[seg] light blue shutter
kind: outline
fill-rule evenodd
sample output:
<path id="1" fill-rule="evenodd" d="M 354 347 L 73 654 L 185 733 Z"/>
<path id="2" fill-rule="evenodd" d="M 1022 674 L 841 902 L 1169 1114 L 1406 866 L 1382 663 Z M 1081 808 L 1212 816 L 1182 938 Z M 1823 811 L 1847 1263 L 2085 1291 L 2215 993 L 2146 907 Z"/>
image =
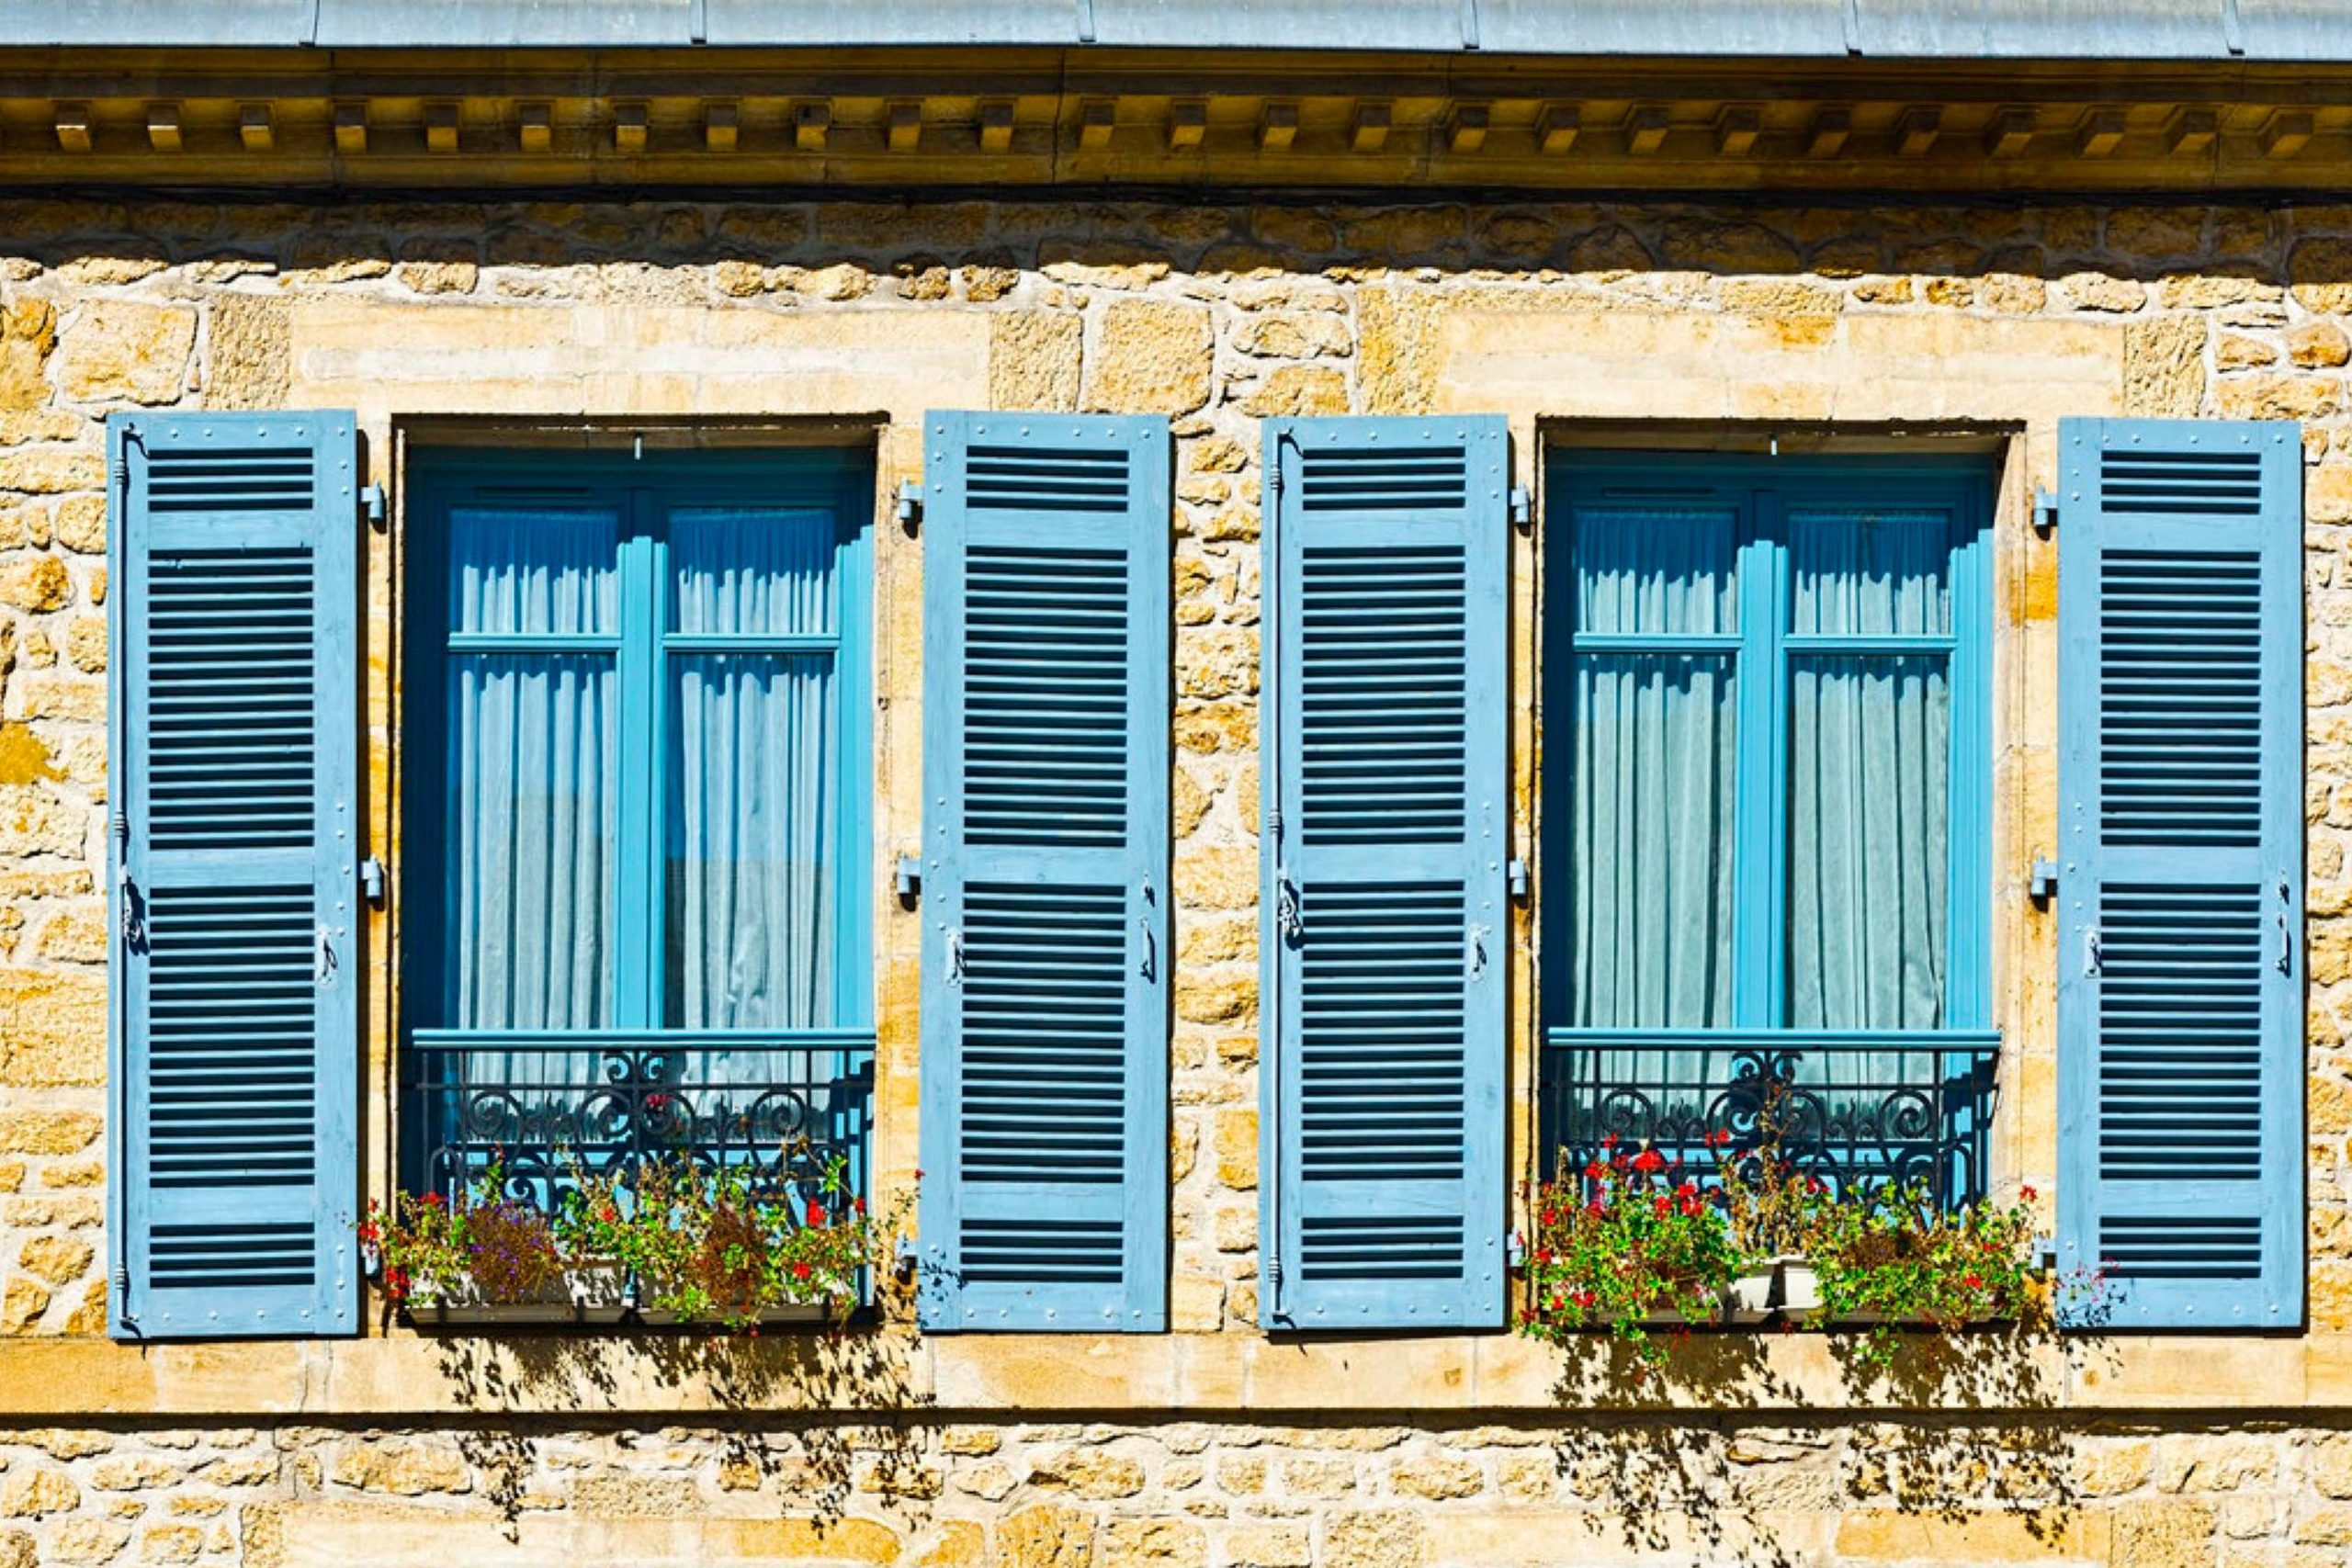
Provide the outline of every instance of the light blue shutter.
<path id="1" fill-rule="evenodd" d="M 1267 425 L 1265 468 L 1272 480 L 1267 596 L 1269 667 L 1263 707 L 1265 1031 L 1272 1049 L 1262 1070 L 1265 1270 L 1261 1315 L 1270 1328 L 1498 1325 L 1503 1311 L 1505 1005 L 1509 958 L 1508 439 L 1501 418 L 1279 420 Z"/>
<path id="2" fill-rule="evenodd" d="M 2062 422 L 2060 509 L 2060 1238 L 2062 1269 L 2111 1266 L 2110 1322 L 2120 1326 L 2290 1327 L 2301 1322 L 2303 1301 L 2301 442 L 2292 423 L 2075 420 Z"/>
<path id="3" fill-rule="evenodd" d="M 922 1151 L 922 1321 L 928 1329 L 1155 1331 L 1166 1326 L 1171 533 L 1168 423 L 1158 418 L 949 412 L 925 419 L 924 837 Z"/>
<path id="4" fill-rule="evenodd" d="M 358 789 L 359 674 L 356 443 L 350 413 L 115 415 L 107 425 L 116 507 L 112 541 L 112 1027 L 111 1106 L 117 1147 L 110 1330 L 122 1337 L 284 1336 L 356 1331 L 358 1302 L 351 1229 L 358 1199 L 356 1140 L 361 912 L 355 881 L 365 826 Z"/>

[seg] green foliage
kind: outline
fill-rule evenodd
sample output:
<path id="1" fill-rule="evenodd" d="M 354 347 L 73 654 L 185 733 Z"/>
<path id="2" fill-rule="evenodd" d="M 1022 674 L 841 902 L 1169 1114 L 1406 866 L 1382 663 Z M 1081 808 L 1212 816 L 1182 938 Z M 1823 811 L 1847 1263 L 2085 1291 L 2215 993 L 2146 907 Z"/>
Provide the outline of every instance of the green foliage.
<path id="1" fill-rule="evenodd" d="M 1899 1326 L 1949 1334 L 1988 1322 L 2026 1318 L 2041 1311 L 2049 1292 L 2031 1255 L 2031 1189 L 2009 1206 L 1981 1200 L 1947 1212 L 1933 1202 L 1923 1181 L 1891 1189 L 1834 1190 L 1782 1161 L 1776 1147 L 1724 1157 L 1703 1179 L 1688 1175 L 1647 1147 L 1629 1154 L 1605 1139 L 1601 1156 L 1578 1169 L 1566 1166 L 1534 1195 L 1534 1233 L 1528 1257 L 1529 1305 L 1519 1326 L 1532 1337 L 1557 1341 L 1600 1328 L 1633 1347 L 1645 1371 L 1656 1371 L 1666 1357 L 1651 1330 L 1720 1321 L 1731 1282 L 1798 1259 L 1815 1270 L 1821 1305 L 1804 1318 L 1807 1328 L 1868 1325 L 1852 1351 L 1866 1369 L 1884 1371 L 1894 1358 Z"/>
<path id="2" fill-rule="evenodd" d="M 1809 1319 L 1812 1325 L 1875 1319 L 1856 1352 L 1863 1365 L 1883 1371 L 1894 1355 L 1894 1325 L 1915 1325 L 1950 1334 L 1973 1324 L 2028 1317 L 2041 1299 L 2040 1272 L 2030 1259 L 2033 1219 L 2025 1201 L 2007 1207 L 1981 1201 L 1947 1213 L 1932 1203 L 1924 1183 L 1916 1182 L 1866 1200 L 1826 1203 L 1805 1252 L 1815 1267 L 1822 1305 Z"/>
<path id="3" fill-rule="evenodd" d="M 569 1191 L 557 1226 L 568 1247 L 578 1255 L 618 1262 L 639 1282 L 643 1306 L 689 1319 L 748 1328 L 765 1312 L 787 1305 L 822 1305 L 842 1314 L 858 1303 L 860 1270 L 887 1268 L 902 1213 L 878 1224 L 847 1185 L 845 1162 L 835 1161 L 817 1181 L 814 1195 L 796 1200 L 763 1191 L 742 1167 L 707 1170 L 684 1162 L 656 1163 L 620 1176 L 582 1176 Z"/>
<path id="4" fill-rule="evenodd" d="M 1705 1191 L 1648 1148 L 1628 1156 L 1610 1140 L 1603 1155 L 1577 1174 L 1566 1168 L 1538 1194 L 1536 1235 L 1527 1264 L 1533 1307 L 1521 1321 L 1523 1332 L 1551 1340 L 1589 1328 L 1604 1328 L 1633 1349 L 1644 1369 L 1656 1368 L 1665 1357 L 1649 1330 L 1664 1321 L 1688 1325 L 1721 1318 L 1724 1292 L 1741 1267 L 1720 1190 Z"/>
<path id="5" fill-rule="evenodd" d="M 640 1307 L 736 1329 L 752 1328 L 764 1313 L 793 1305 L 816 1305 L 842 1317 L 860 1303 L 863 1271 L 888 1269 L 909 1201 L 878 1219 L 849 1187 L 846 1161 L 837 1160 L 790 1197 L 767 1189 L 749 1167 L 707 1168 L 679 1157 L 598 1174 L 573 1168 L 555 1216 L 503 1193 L 503 1174 L 494 1167 L 451 1202 L 437 1192 L 397 1195 L 389 1212 L 372 1201 L 356 1234 L 375 1254 L 385 1292 L 397 1306 L 448 1303 L 469 1282 L 485 1304 L 538 1303 L 567 1271 L 614 1269 L 636 1281 Z"/>
<path id="6" fill-rule="evenodd" d="M 363 1247 L 376 1252 L 385 1291 L 395 1305 L 446 1301 L 463 1280 L 470 1280 L 484 1303 L 511 1304 L 539 1301 L 562 1272 L 563 1265 L 550 1220 L 534 1206 L 505 1194 L 503 1171 L 494 1164 L 450 1202 L 438 1192 L 397 1195 L 390 1212 L 373 1200 L 356 1231 Z"/>

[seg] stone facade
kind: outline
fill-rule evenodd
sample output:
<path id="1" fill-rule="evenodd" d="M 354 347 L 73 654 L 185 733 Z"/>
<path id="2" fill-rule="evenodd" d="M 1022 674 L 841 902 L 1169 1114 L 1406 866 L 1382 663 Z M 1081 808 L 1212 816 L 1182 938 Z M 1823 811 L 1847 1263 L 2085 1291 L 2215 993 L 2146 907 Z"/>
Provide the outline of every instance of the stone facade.
<path id="1" fill-rule="evenodd" d="M 1422 1568 L 1585 1562 L 1894 1563 L 2034 1562 L 2156 1568 L 2341 1563 L 2352 1543 L 2352 1436 L 2339 1428 L 2257 1422 L 2219 1433 L 2124 1421 L 2084 1428 L 1939 1417 L 1898 1423 L 1578 1421 L 1443 1427 L 1212 1423 L 792 1427 L 686 1424 L 628 1431 L 536 1423 L 495 1431 L 303 1427 L 220 1429 L 49 1427 L 0 1434 L 0 1564 L 238 1563 L 263 1568 L 363 1563 L 900 1564 L 919 1568 Z"/>
<path id="2" fill-rule="evenodd" d="M 2026 865 L 2054 840 L 2054 548 L 2025 526 L 2026 496 L 2054 475 L 2053 420 L 2066 413 L 2295 417 L 2307 432 L 2312 1320 L 2300 1385 L 2262 1395 L 2223 1376 L 2177 1418 L 2053 1413 L 2052 1399 L 1985 1396 L 1986 1424 L 1707 1413 L 1364 1427 L 1413 1403 L 1374 1396 L 1331 1426 L 1274 1427 L 1204 1374 L 1164 1413 L 1057 1428 L 964 1410 L 978 1425 L 885 1428 L 707 1410 L 571 1430 L 546 1416 L 472 1418 L 463 1377 L 417 1385 L 413 1430 L 273 1425 L 178 1430 L 167 1382 L 130 1426 L 0 1434 L 0 1562 L 807 1561 L 1118 1568 L 1130 1564 L 1357 1565 L 1735 1556 L 1756 1561 L 2337 1562 L 2352 1543 L 2352 1441 L 2292 1415 L 2352 1333 L 2352 944 L 2351 207 L 1172 204 L 1069 200 L 741 204 L 426 201 L 326 207 L 66 200 L 0 204 L 0 1336 L 96 1337 L 104 1322 L 106 507 L 101 416 L 120 409 L 356 407 L 380 479 L 421 420 L 863 420 L 887 495 L 919 465 L 913 425 L 926 405 L 1165 412 L 1177 433 L 1173 1326 L 1285 1356 L 1256 1331 L 1259 419 L 1276 414 L 1501 411 L 1523 479 L 1538 482 L 1545 442 L 1665 420 L 1679 431 L 1905 427 L 2001 444 L 2007 457 L 1996 534 L 1996 1014 L 2005 1032 L 1998 1181 L 2052 1186 L 2053 932 L 2021 897 Z M 879 865 L 917 840 L 919 546 L 882 513 L 877 529 Z M 905 1181 L 914 1168 L 915 922 L 887 899 L 878 935 L 882 1179 Z M 374 844 L 395 864 L 393 633 L 401 596 L 397 528 L 369 559 Z M 1519 542 L 1518 821 L 1534 833 L 1533 546 Z M 373 927 L 370 1083 L 389 1081 L 390 925 Z M 1532 931 L 1521 921 L 1513 1081 L 1531 1081 Z M 371 1190 L 389 1182 L 390 1106 L 366 1107 Z M 2211 1414 L 2253 1396 L 2285 1412 L 2275 1429 Z M 1105 1407 L 1157 1403 L 1132 1371 Z M 926 1400 L 944 1419 L 960 1386 L 943 1373 Z M 95 1376 L 140 1353 L 91 1345 Z M 189 1375 L 233 1377 L 234 1346 Z M 357 1396 L 304 1388 L 306 1413 Z M 2116 1380 L 2168 1404 L 2175 1383 Z"/>

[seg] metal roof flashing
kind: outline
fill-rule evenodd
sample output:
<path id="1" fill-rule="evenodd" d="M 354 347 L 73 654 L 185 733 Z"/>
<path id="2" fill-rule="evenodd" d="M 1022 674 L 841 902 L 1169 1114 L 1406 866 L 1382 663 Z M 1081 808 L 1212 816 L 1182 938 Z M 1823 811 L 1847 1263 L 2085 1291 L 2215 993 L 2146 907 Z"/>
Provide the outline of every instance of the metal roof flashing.
<path id="1" fill-rule="evenodd" d="M 735 47 L 1016 46 L 1718 58 L 2009 59 L 2288 62 L 2352 60 L 2352 0 L 0 0 L 0 47 L 130 47 L 559 49 Z"/>

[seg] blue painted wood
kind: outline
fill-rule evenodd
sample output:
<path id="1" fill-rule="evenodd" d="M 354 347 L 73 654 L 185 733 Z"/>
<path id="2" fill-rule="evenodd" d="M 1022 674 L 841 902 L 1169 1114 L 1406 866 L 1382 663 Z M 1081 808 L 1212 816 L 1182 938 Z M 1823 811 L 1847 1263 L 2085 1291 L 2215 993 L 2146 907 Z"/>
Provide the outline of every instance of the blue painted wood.
<path id="1" fill-rule="evenodd" d="M 1159 1330 L 1166 1327 L 1170 989 L 1170 486 L 1168 424 L 1158 418 L 937 412 L 925 417 L 924 816 L 921 1316 L 927 1330 Z"/>
<path id="2" fill-rule="evenodd" d="M 2293 423 L 2065 420 L 2060 426 L 2059 1249 L 2062 1268 L 2110 1270 L 2104 1303 L 2077 1320 L 2132 1328 L 2293 1328 L 2303 1321 L 2302 652 L 2301 437 Z"/>
<path id="3" fill-rule="evenodd" d="M 117 414 L 107 421 L 116 507 L 110 536 L 114 809 L 120 828 L 110 839 L 111 1194 L 109 1332 L 139 1339 L 347 1334 L 358 1328 L 358 1280 L 351 1226 L 358 1199 L 356 1125 L 362 917 L 356 878 L 366 830 L 358 784 L 359 693 L 357 453 L 352 414 L 314 411 L 260 414 Z"/>
<path id="4" fill-rule="evenodd" d="M 1505 1024 L 1510 947 L 1508 434 L 1501 417 L 1272 420 L 1266 424 L 1268 604 L 1261 747 L 1267 807 L 1262 843 L 1263 1067 L 1261 1321 L 1275 1330 L 1495 1326 L 1503 1319 Z"/>

